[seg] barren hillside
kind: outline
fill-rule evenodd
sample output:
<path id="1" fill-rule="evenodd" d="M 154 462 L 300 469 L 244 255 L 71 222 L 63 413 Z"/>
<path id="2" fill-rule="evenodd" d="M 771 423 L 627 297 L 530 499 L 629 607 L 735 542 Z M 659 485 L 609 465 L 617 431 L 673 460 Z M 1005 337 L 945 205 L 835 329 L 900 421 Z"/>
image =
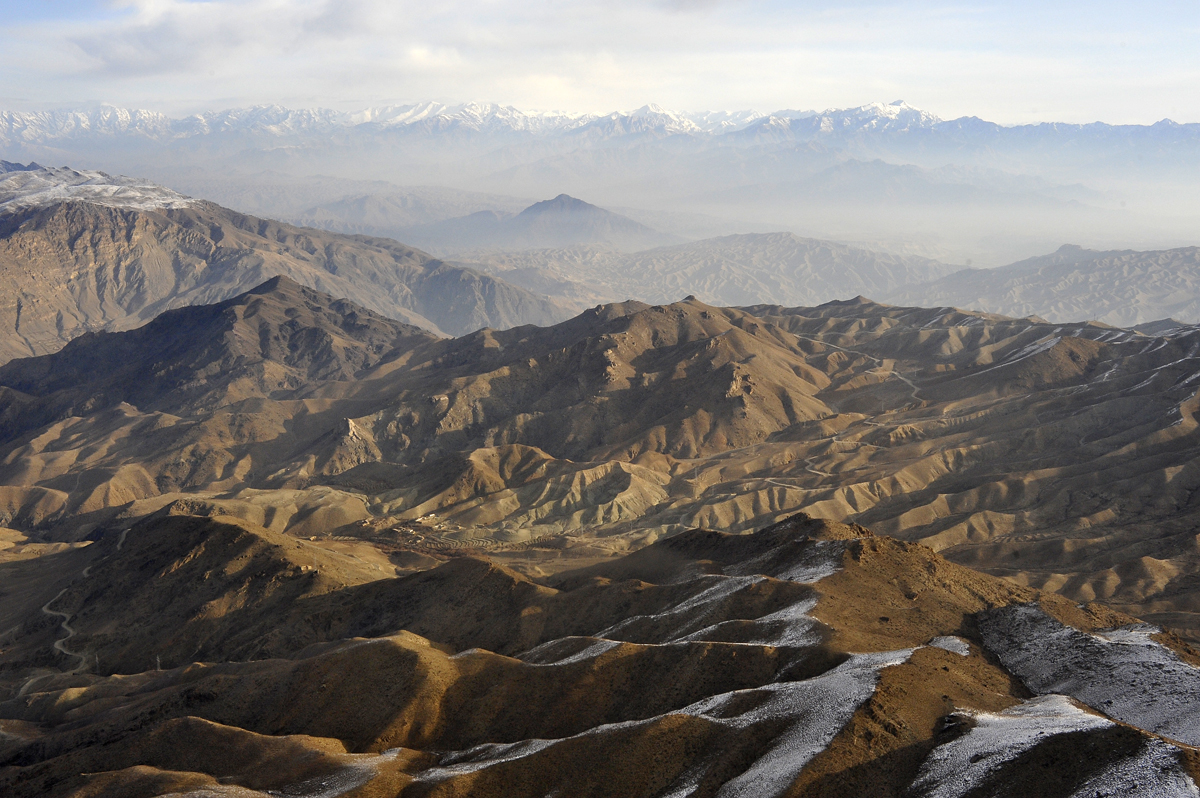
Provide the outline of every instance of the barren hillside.
<path id="1" fill-rule="evenodd" d="M 1194 534 L 1197 442 L 1195 330 L 1156 337 L 1095 325 L 1055 325 L 968 312 L 890 307 L 863 300 L 806 308 L 715 308 L 693 300 L 666 306 L 604 305 L 551 328 L 525 327 L 439 340 L 291 284 L 276 282 L 217 307 L 180 309 L 145 331 L 84 337 L 55 355 L 0 367 L 0 415 L 6 431 L 0 457 L 6 524 L 38 541 L 76 541 L 180 499 L 295 534 L 375 539 L 427 563 L 461 547 L 505 549 L 548 537 L 592 555 L 631 550 L 692 526 L 744 532 L 802 509 L 819 517 L 866 523 L 895 536 L 925 541 L 952 559 L 1080 600 L 1100 600 L 1178 628 L 1197 629 Z M 420 521 L 424 530 L 411 536 L 404 525 Z"/>
<path id="2" fill-rule="evenodd" d="M 496 562 L 466 556 L 405 577 L 383 577 L 353 560 L 242 522 L 167 514 L 104 537 L 68 564 L 76 578 L 7 634 L 0 660 L 0 789 L 10 796 L 379 796 L 772 796 L 1031 795 L 1060 798 L 1120 788 L 1125 795 L 1194 795 L 1199 768 L 1196 694 L 1200 657 L 1179 640 L 1096 605 L 1081 606 L 949 563 L 925 547 L 874 536 L 867 529 L 798 516 L 748 536 L 693 529 L 633 554 L 536 582 Z M 0 567 L 17 578 L 35 566 L 20 562 Z"/>
<path id="3" fill-rule="evenodd" d="M 569 315 L 562 305 L 461 265 L 450 265 L 395 241 L 340 235 L 246 216 L 207 202 L 190 200 L 153 185 L 126 186 L 126 179 L 69 170 L 41 170 L 49 175 L 31 190 L 29 171 L 8 173 L 0 186 L 0 361 L 52 352 L 86 331 L 133 329 L 171 308 L 217 302 L 241 293 L 277 275 L 353 301 L 376 312 L 444 334 L 460 334 L 481 328 L 553 323 Z"/>

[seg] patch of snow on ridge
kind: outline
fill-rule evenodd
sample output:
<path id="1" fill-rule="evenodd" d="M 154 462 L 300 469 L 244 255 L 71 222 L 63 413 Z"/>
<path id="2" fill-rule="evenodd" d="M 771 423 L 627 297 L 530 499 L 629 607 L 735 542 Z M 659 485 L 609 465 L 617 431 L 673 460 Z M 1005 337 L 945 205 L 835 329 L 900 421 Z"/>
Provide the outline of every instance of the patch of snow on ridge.
<path id="1" fill-rule="evenodd" d="M 929 646 L 941 649 L 963 656 L 969 656 L 970 652 L 970 643 L 961 637 L 953 636 L 940 636 L 932 639 L 928 644 Z"/>
<path id="2" fill-rule="evenodd" d="M 817 541 L 806 552 L 806 558 L 775 574 L 775 578 L 806 584 L 812 584 L 832 575 L 841 569 L 841 557 L 846 547 L 845 541 Z"/>
<path id="3" fill-rule="evenodd" d="M 776 738 L 770 749 L 743 773 L 725 783 L 717 793 L 717 798 L 768 798 L 784 794 L 809 762 L 828 747 L 836 735 L 849 722 L 855 711 L 873 695 L 882 669 L 906 662 L 913 652 L 909 650 L 856 655 L 828 673 L 804 681 L 772 684 L 754 690 L 725 694 L 691 706 L 681 711 L 743 728 L 763 720 L 778 718 L 793 719 L 787 730 Z M 725 719 L 724 713 L 743 693 L 768 693 L 769 699 L 743 715 Z"/>
<path id="4" fill-rule="evenodd" d="M 438 766 L 430 769 L 420 774 L 419 780 L 436 782 L 457 775 L 475 772 L 491 766 L 518 760 L 533 755 L 555 744 L 557 740 L 536 738 L 509 744 L 487 743 L 459 752 L 452 752 L 444 756 Z M 615 727 L 626 726 L 631 724 L 611 724 Z M 590 730 L 578 736 L 584 736 L 596 730 Z"/>
<path id="5" fill-rule="evenodd" d="M 843 540 L 809 540 L 798 554 L 789 551 L 792 547 L 785 544 L 756 557 L 731 567 L 726 571 L 732 575 L 761 574 L 784 580 L 807 584 L 813 584 L 841 570 L 843 556 L 846 550 L 847 542 Z M 791 557 L 781 565 L 772 565 L 772 561 L 787 555 L 786 551 Z"/>
<path id="6" fill-rule="evenodd" d="M 881 669 L 907 662 L 913 649 L 857 655 L 824 674 L 801 681 L 775 683 L 717 695 L 660 716 L 597 726 L 574 736 L 556 740 L 532 739 L 510 744 L 488 744 L 444 755 L 439 765 L 417 775 L 417 780 L 429 784 L 538 754 L 562 742 L 598 735 L 615 734 L 646 727 L 669 715 L 688 715 L 737 732 L 765 725 L 776 728 L 782 720 L 787 725 L 745 771 L 722 785 L 716 798 L 770 798 L 784 794 L 807 764 L 825 749 L 875 691 Z M 687 795 L 686 786 L 700 782 L 704 773 L 691 770 L 680 778 L 685 783 L 675 785 L 674 795 Z"/>
<path id="7" fill-rule="evenodd" d="M 1159 739 L 1149 738 L 1141 751 L 1136 755 L 1115 763 L 1084 783 L 1070 798 L 1161 798 L 1200 798 L 1200 791 L 1194 781 L 1180 766 L 1180 750 Z"/>
<path id="8" fill-rule="evenodd" d="M 817 629 L 821 623 L 807 614 L 817 605 L 817 598 L 803 600 L 752 621 L 740 620 L 731 620 L 712 625 L 680 638 L 678 642 L 689 641 L 730 642 L 746 645 L 807 647 L 818 645 L 821 641 L 821 635 Z"/>
<path id="9" fill-rule="evenodd" d="M 980 615 L 980 627 L 985 644 L 998 656 L 1004 666 L 1036 693 L 1061 693 L 1070 695 L 1109 716 L 1141 728 L 1192 745 L 1200 745 L 1200 670 L 1180 660 L 1176 654 L 1149 637 L 1159 631 L 1156 627 L 1140 625 L 1091 634 L 1063 624 L 1033 604 L 996 609 Z"/>
<path id="10" fill-rule="evenodd" d="M 359 788 L 366 784 L 378 775 L 378 768 L 382 764 L 394 761 L 401 749 L 394 748 L 377 755 L 362 754 L 356 756 L 357 761 L 334 773 L 319 777 L 315 777 L 286 787 L 281 794 L 295 798 L 336 798 Z"/>
<path id="11" fill-rule="evenodd" d="M 548 641 L 520 655 L 521 660 L 533 666 L 560 666 L 595 658 L 621 645 L 620 641 L 614 641 L 589 637 L 573 636 Z"/>
<path id="12" fill-rule="evenodd" d="M 133 178 L 109 175 L 98 171 L 80 171 L 68 168 L 44 168 L 8 172 L 0 175 L 0 213 L 16 211 L 32 207 L 44 207 L 67 201 L 81 201 L 100 205 L 144 210 L 187 207 L 196 201 L 160 185 Z"/>
<path id="13" fill-rule="evenodd" d="M 709 625 L 707 621 L 725 602 L 736 594 L 765 580 L 760 576 L 732 577 L 706 575 L 694 580 L 695 585 L 703 586 L 699 592 L 676 605 L 659 613 L 648 615 L 633 615 L 595 634 L 596 637 L 635 642 L 642 642 L 641 633 L 648 628 L 656 628 L 662 623 L 670 624 L 668 630 L 653 635 L 658 638 L 678 639 Z"/>
<path id="14" fill-rule="evenodd" d="M 1036 698 L 997 714 L 985 713 L 974 714 L 978 724 L 964 735 L 936 748 L 924 762 L 913 786 L 913 794 L 928 798 L 961 798 L 984 783 L 991 774 L 1007 762 L 1045 741 L 1049 736 L 1073 732 L 1096 730 L 1114 726 L 1111 721 L 1082 710 L 1060 695 L 1049 695 Z"/>

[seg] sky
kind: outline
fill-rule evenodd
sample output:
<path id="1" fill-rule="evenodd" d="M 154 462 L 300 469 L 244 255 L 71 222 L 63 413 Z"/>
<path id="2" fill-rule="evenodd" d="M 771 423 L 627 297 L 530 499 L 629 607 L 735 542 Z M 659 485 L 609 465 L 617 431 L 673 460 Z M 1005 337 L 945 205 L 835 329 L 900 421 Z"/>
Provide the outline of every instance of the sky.
<path id="1" fill-rule="evenodd" d="M 0 1 L 0 111 L 108 104 L 154 110 L 174 115 L 266 103 L 347 110 L 428 100 L 496 102 L 528 110 L 607 113 L 654 103 L 678 110 L 825 110 L 900 99 L 944 118 L 975 116 L 1005 124 L 1046 121 L 1150 124 L 1163 118 L 1200 123 L 1200 1 L 1184 2 L 926 2 L 838 2 L 727 0 L 482 0 L 116 0 L 110 3 L 85 0 Z"/>

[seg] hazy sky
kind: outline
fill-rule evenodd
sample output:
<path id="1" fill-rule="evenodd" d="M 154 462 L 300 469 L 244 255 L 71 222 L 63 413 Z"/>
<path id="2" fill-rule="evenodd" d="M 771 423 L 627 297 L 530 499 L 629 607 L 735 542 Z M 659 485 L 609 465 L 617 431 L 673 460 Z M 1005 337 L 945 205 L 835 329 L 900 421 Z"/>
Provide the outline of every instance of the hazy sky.
<path id="1" fill-rule="evenodd" d="M 604 112 L 656 103 L 675 109 L 822 109 L 901 99 L 946 118 L 969 114 L 1004 123 L 1043 121 L 1149 123 L 1164 118 L 1200 123 L 1200 2 L 1027 2 L 787 2 L 743 0 L 606 0 L 437 0 L 124 0 L 97 2 L 86 0 L 0 1 L 0 108 L 27 108 L 103 102 L 175 113 L 261 103 L 350 109 L 420 100 L 501 102 L 522 108 Z"/>

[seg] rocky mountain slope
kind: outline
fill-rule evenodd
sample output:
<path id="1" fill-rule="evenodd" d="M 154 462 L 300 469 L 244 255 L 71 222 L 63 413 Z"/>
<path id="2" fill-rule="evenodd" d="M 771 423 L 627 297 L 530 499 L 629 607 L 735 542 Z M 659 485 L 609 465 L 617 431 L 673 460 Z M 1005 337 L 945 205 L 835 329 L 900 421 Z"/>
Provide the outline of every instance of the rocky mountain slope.
<path id="1" fill-rule="evenodd" d="M 175 310 L 159 327 L 197 331 L 177 338 L 134 332 L 84 337 L 52 356 L 14 362 L 0 369 L 0 508 L 8 526 L 36 543 L 78 541 L 186 498 L 195 512 L 234 515 L 283 533 L 374 542 L 417 564 L 440 560 L 463 548 L 508 552 L 542 539 L 558 541 L 563 556 L 607 557 L 695 526 L 744 532 L 802 509 L 819 517 L 868 523 L 887 534 L 924 541 L 952 559 L 1081 601 L 1095 600 L 1193 634 L 1200 628 L 1194 538 L 1198 454 L 1196 329 L 1185 328 L 1157 337 L 1096 325 L 1059 325 L 960 311 L 882 306 L 863 299 L 808 308 L 718 308 L 693 300 L 659 307 L 634 302 L 601 306 L 550 328 L 525 327 L 436 340 L 331 299 L 278 281 L 219 307 Z"/>
<path id="2" fill-rule="evenodd" d="M 599 796 L 973 796 L 1196 795 L 1200 763 L 1196 700 L 1200 656 L 1176 638 L 1095 604 L 1083 606 L 950 564 L 927 548 L 872 535 L 867 529 L 797 516 L 748 536 L 693 529 L 629 555 L 534 581 L 487 558 L 461 557 L 419 574 L 380 578 L 354 560 L 243 522 L 163 513 L 58 559 L 72 577 L 21 600 L 45 602 L 6 632 L 0 656 L 0 789 L 16 798 L 27 796 L 288 795 L 300 797 L 533 796 L 560 794 Z M 39 563 L 0 565 L 9 578 L 27 576 Z M 2 596 L 0 612 L 9 611 L 18 596 Z"/>
<path id="3" fill-rule="evenodd" d="M 473 250 L 461 256 L 505 280 L 549 296 L 588 303 L 619 301 L 630 298 L 652 303 L 670 303 L 690 293 L 713 305 L 732 306 L 772 302 L 794 306 L 807 306 L 858 295 L 879 296 L 938 279 L 960 268 L 924 258 L 896 255 L 783 233 L 732 235 L 628 254 L 604 247 L 579 247 L 499 253 Z"/>
<path id="4" fill-rule="evenodd" d="M 168 311 L 143 327 L 124 333 L 116 347 L 109 333 L 83 334 L 62 351 L 45 357 L 18 359 L 1 368 L 11 397 L 39 397 L 27 406 L 9 405 L 6 419 L 20 426 L 3 428 L 4 437 L 16 437 L 51 420 L 102 411 L 127 403 L 149 412 L 161 408 L 175 412 L 215 407 L 250 398 L 263 398 L 323 381 L 350 379 L 399 350 L 418 348 L 439 338 L 425 330 L 382 317 L 345 301 L 329 302 L 326 296 L 278 276 L 246 294 L 219 304 Z"/>
<path id="5" fill-rule="evenodd" d="M 40 169 L 8 172 L 0 178 L 0 330 L 0 360 L 52 352 L 85 331 L 136 328 L 169 308 L 222 301 L 279 274 L 313 287 L 349 298 L 374 311 L 446 334 L 529 323 L 553 323 L 569 314 L 549 300 L 462 266 L 447 264 L 394 241 L 343 236 L 242 215 L 210 203 L 191 200 L 152 184 L 90 172 Z"/>
<path id="6" fill-rule="evenodd" d="M 1057 322 L 1095 320 L 1118 326 L 1130 327 L 1171 317 L 1193 324 L 1200 321 L 1200 247 L 1155 251 L 1096 251 L 1066 245 L 1054 253 L 994 269 L 957 271 L 925 285 L 900 287 L 878 295 L 895 302 L 962 307 L 1015 316 L 1035 315 Z"/>

